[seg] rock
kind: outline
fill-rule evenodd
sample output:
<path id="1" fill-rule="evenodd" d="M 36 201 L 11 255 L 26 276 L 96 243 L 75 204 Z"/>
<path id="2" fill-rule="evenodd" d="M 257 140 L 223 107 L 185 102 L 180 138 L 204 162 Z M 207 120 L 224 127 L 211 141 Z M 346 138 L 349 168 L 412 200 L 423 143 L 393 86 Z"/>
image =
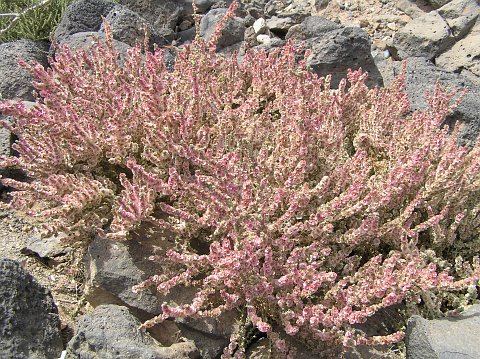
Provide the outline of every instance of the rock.
<path id="1" fill-rule="evenodd" d="M 257 19 L 252 16 L 249 14 L 248 14 L 243 18 L 243 22 L 246 28 L 253 26 L 253 25 Z"/>
<path id="2" fill-rule="evenodd" d="M 11 132 L 7 129 L 0 126 L 0 155 L 3 156 L 10 156 L 11 154 L 11 145 L 13 141 L 13 137 Z M 7 117 L 4 116 L 0 114 L 0 121 L 4 121 L 12 126 L 13 122 L 13 118 L 9 116 Z M 4 170 L 0 170 L 0 175 L 1 173 Z M 1 189 L 1 184 L 0 187 Z"/>
<path id="3" fill-rule="evenodd" d="M 468 35 L 453 45 L 450 49 L 439 56 L 435 60 L 436 65 L 449 71 L 456 72 L 462 72 L 466 69 L 477 76 L 476 82 L 480 85 L 480 21 Z"/>
<path id="4" fill-rule="evenodd" d="M 323 344 L 318 341 L 313 349 L 312 344 L 308 345 L 306 343 L 299 341 L 296 337 L 285 334 L 280 328 L 276 327 L 276 331 L 279 335 L 281 339 L 285 340 L 286 344 L 289 349 L 289 358 L 302 359 L 315 359 L 338 358 L 343 358 L 338 347 Z M 246 348 L 246 359 L 262 359 L 285 358 L 285 356 L 277 350 L 275 346 L 268 338 L 262 336 L 257 339 L 254 338 L 252 343 Z M 370 357 L 362 358 L 363 359 L 369 358 Z"/>
<path id="5" fill-rule="evenodd" d="M 278 15 L 280 12 L 292 3 L 292 0 L 269 0 L 264 6 L 264 13 L 270 17 Z"/>
<path id="6" fill-rule="evenodd" d="M 256 34 L 258 35 L 263 33 L 267 30 L 267 26 L 266 22 L 264 18 L 260 18 L 256 20 L 252 26 L 255 33 Z"/>
<path id="7" fill-rule="evenodd" d="M 42 238 L 38 235 L 29 238 L 25 247 L 21 249 L 21 253 L 28 255 L 33 255 L 38 257 L 44 260 L 47 260 L 64 255 L 72 251 L 72 248 L 66 245 L 63 240 L 69 237 L 64 233 L 60 233 L 57 235 L 46 238 Z"/>
<path id="8" fill-rule="evenodd" d="M 33 359 L 45 359 L 58 358 L 63 348 L 60 330 L 60 323 L 56 306 L 49 290 L 40 285 L 36 280 L 15 261 L 3 258 L 0 262 L 0 358 Z"/>
<path id="9" fill-rule="evenodd" d="M 67 45 L 70 49 L 75 50 L 87 50 L 95 46 L 96 46 L 96 40 L 100 38 L 103 43 L 105 42 L 105 34 L 98 32 L 80 32 L 61 38 L 61 41 L 57 44 L 60 46 Z M 121 63 L 127 55 L 127 50 L 132 47 L 124 43 L 114 39 L 113 42 L 114 48 L 117 52 L 119 56 L 119 62 Z"/>
<path id="10" fill-rule="evenodd" d="M 313 5 L 316 12 L 326 9 L 330 2 L 330 0 L 314 0 L 313 3 L 314 3 Z"/>
<path id="11" fill-rule="evenodd" d="M 164 62 L 168 72 L 173 72 L 174 70 L 175 62 L 176 58 L 176 54 L 174 50 L 169 48 L 165 48 L 161 50 L 163 51 Z"/>
<path id="12" fill-rule="evenodd" d="M 289 5 L 277 12 L 278 17 L 286 18 L 288 17 L 292 19 L 294 23 L 299 23 L 303 21 L 307 17 L 311 15 L 312 11 L 312 5 L 309 1 L 303 0 L 293 0 Z"/>
<path id="13" fill-rule="evenodd" d="M 287 33 L 286 39 L 292 39 L 300 41 L 311 38 L 315 37 L 319 37 L 328 32 L 334 30 L 341 28 L 341 26 L 323 17 L 317 16 L 309 16 L 300 24 L 292 26 Z"/>
<path id="14" fill-rule="evenodd" d="M 168 39 L 160 36 L 154 28 L 144 19 L 141 16 L 125 7 L 117 4 L 106 16 L 106 20 L 110 25 L 112 33 L 114 39 L 127 44 L 133 47 L 137 43 L 144 44 L 145 30 L 146 27 L 149 38 L 149 49 L 153 51 L 153 43 L 162 46 L 169 44 L 173 39 L 173 35 Z M 104 32 L 104 26 L 102 25 L 99 32 Z"/>
<path id="15" fill-rule="evenodd" d="M 197 11 L 202 14 L 206 13 L 211 7 L 215 2 L 215 0 L 193 0 L 193 2 L 197 8 Z"/>
<path id="16" fill-rule="evenodd" d="M 413 19 L 423 16 L 425 13 L 418 5 L 417 3 L 410 0 L 397 0 L 395 3 L 395 7 L 400 10 Z"/>
<path id="17" fill-rule="evenodd" d="M 138 318 L 143 321 L 147 320 L 161 313 L 161 303 L 166 302 L 179 305 L 191 303 L 195 293 L 196 289 L 192 287 L 173 287 L 166 296 L 161 295 L 150 289 L 143 290 L 138 293 L 132 293 L 132 287 L 153 275 L 162 274 L 162 263 L 150 261 L 148 257 L 152 255 L 165 256 L 165 252 L 173 246 L 173 236 L 170 232 L 161 230 L 147 234 L 150 230 L 146 227 L 138 229 L 129 241 L 121 242 L 97 238 L 90 244 L 86 257 L 86 273 L 87 277 L 85 295 L 86 299 L 94 307 L 107 304 L 125 305 Z M 235 317 L 235 312 L 227 312 L 216 318 L 190 319 L 192 318 L 176 319 L 181 335 L 195 342 L 203 358 L 216 358 L 228 344 Z M 161 330 L 151 332 L 154 338 L 163 342 L 169 342 L 162 335 Z"/>
<path id="18" fill-rule="evenodd" d="M 263 9 L 264 5 L 260 4 L 262 3 L 255 2 L 254 3 L 249 5 L 246 10 L 247 14 L 251 16 L 256 19 L 263 17 L 264 15 Z"/>
<path id="19" fill-rule="evenodd" d="M 224 349 L 229 343 L 233 328 L 238 317 L 237 312 L 234 310 L 222 314 L 217 318 L 204 318 L 201 320 L 189 318 L 177 318 L 175 321 L 181 331 L 182 336 L 193 341 L 200 352 L 203 359 L 214 359 L 220 357 Z"/>
<path id="20" fill-rule="evenodd" d="M 102 16 L 105 18 L 115 5 L 113 2 L 105 0 L 78 0 L 69 5 L 66 9 L 59 24 L 58 25 L 53 34 L 53 40 L 56 42 L 64 42 L 63 39 L 67 36 L 82 32 L 94 32 L 99 30 L 102 24 Z"/>
<path id="21" fill-rule="evenodd" d="M 257 50 L 264 50 L 268 53 L 274 49 L 280 47 L 284 46 L 286 43 L 286 41 L 279 38 L 274 37 L 270 37 L 267 41 L 266 38 L 261 38 L 263 39 L 261 40 L 266 42 L 254 47 Z"/>
<path id="22" fill-rule="evenodd" d="M 193 41 L 195 37 L 195 27 L 190 28 L 190 29 L 177 33 L 179 40 L 180 43 L 184 43 Z"/>
<path id="23" fill-rule="evenodd" d="M 178 290 L 172 289 L 173 296 L 167 298 L 160 296 L 153 290 L 146 289 L 137 294 L 132 292 L 132 287 L 153 275 L 162 273 L 161 264 L 148 260 L 151 255 L 163 255 L 169 242 L 158 237 L 147 238 L 122 242 L 108 240 L 97 237 L 90 245 L 86 257 L 86 272 L 87 278 L 85 296 L 91 305 L 95 307 L 104 304 L 115 304 L 127 306 L 138 317 L 142 320 L 146 320 L 161 313 L 161 305 L 164 301 L 175 299 L 181 303 L 188 302 L 193 297 L 193 293 L 181 296 Z M 153 248 L 163 247 L 162 250 Z"/>
<path id="24" fill-rule="evenodd" d="M 185 2 L 184 0 L 119 0 L 118 3 L 125 6 L 131 10 L 139 14 L 143 18 L 147 20 L 157 31 L 165 27 L 174 30 L 181 17 L 184 10 Z"/>
<path id="25" fill-rule="evenodd" d="M 428 0 L 428 3 L 435 9 L 437 9 L 449 3 L 452 0 Z"/>
<path id="26" fill-rule="evenodd" d="M 0 155 L 6 156 L 10 156 L 15 154 L 15 152 L 11 146 L 15 141 L 17 136 L 13 135 L 8 129 L 3 127 L 0 124 Z M 0 176 L 7 178 L 12 178 L 19 181 L 27 181 L 27 176 L 25 172 L 21 170 L 13 168 L 0 168 Z M 0 122 L 4 121 L 8 124 L 13 125 L 15 119 L 11 116 L 5 116 L 0 113 Z M 36 103 L 29 101 L 22 101 L 25 106 L 29 109 L 33 107 Z M 0 192 L 7 188 L 0 182 Z"/>
<path id="27" fill-rule="evenodd" d="M 266 21 L 266 25 L 271 32 L 281 37 L 285 37 L 290 27 L 294 25 L 295 24 L 292 18 L 289 17 L 281 18 L 274 16 Z"/>
<path id="28" fill-rule="evenodd" d="M 140 323 L 125 307 L 114 305 L 103 305 L 96 308 L 93 312 L 82 317 L 78 323 L 75 335 L 67 345 L 66 358 L 97 358 L 136 359 L 140 358 L 151 359 L 195 359 L 200 358 L 198 351 L 193 342 L 189 341 L 177 343 L 167 347 L 163 347 L 147 333 L 139 330 Z"/>
<path id="29" fill-rule="evenodd" d="M 179 31 L 184 31 L 190 29 L 190 28 L 195 25 L 190 21 L 188 20 L 183 20 L 178 26 Z"/>
<path id="30" fill-rule="evenodd" d="M 247 27 L 244 34 L 244 41 L 246 45 L 250 48 L 254 47 L 258 45 L 258 43 L 256 39 L 257 35 L 256 36 L 255 31 L 252 26 L 251 27 Z"/>
<path id="31" fill-rule="evenodd" d="M 244 40 L 245 26 L 241 18 L 233 17 L 227 21 L 226 25 L 222 31 L 217 43 L 217 48 L 224 48 L 240 42 Z M 203 17 L 200 23 L 200 36 L 208 41 L 213 34 L 217 25 L 226 14 L 227 9 L 221 8 L 211 10 Z"/>
<path id="32" fill-rule="evenodd" d="M 229 337 L 223 337 L 208 335 L 206 333 L 192 329 L 189 325 L 177 324 L 181 331 L 181 336 L 193 342 L 198 349 L 202 359 L 214 359 L 219 358 L 223 352 L 225 347 L 229 344 Z"/>
<path id="33" fill-rule="evenodd" d="M 473 27 L 479 17 L 480 11 L 480 4 L 475 0 L 454 0 L 437 10 L 439 14 L 446 21 L 453 35 L 457 41 L 464 37 Z"/>
<path id="34" fill-rule="evenodd" d="M 271 44 L 271 40 L 270 36 L 263 34 L 261 34 L 256 37 L 256 41 L 260 44 L 268 46 L 272 45 Z"/>
<path id="35" fill-rule="evenodd" d="M 398 59 L 404 59 L 408 57 L 424 57 L 431 60 L 451 46 L 456 41 L 448 24 L 440 15 L 436 10 L 424 15 L 424 16 L 417 18 L 410 22 L 396 33 L 393 39 L 393 45 L 397 52 Z"/>
<path id="36" fill-rule="evenodd" d="M 464 76 L 443 70 L 433 65 L 428 59 L 422 58 L 408 58 L 406 72 L 406 90 L 410 103 L 412 111 L 425 109 L 428 106 L 424 96 L 426 91 L 432 93 L 437 79 L 442 85 L 452 89 L 463 89 L 467 87 L 468 91 L 460 104 L 447 119 L 447 124 L 452 124 L 459 120 L 463 125 L 460 134 L 460 142 L 463 144 L 472 144 L 480 133 L 480 103 L 478 100 L 480 97 L 480 86 L 475 84 Z M 399 74 L 401 71 L 401 62 L 394 62 L 391 67 L 382 69 L 387 86 L 389 84 L 393 74 Z"/>
<path id="37" fill-rule="evenodd" d="M 337 87 L 341 79 L 345 78 L 348 69 L 357 69 L 361 67 L 364 71 L 369 71 L 369 77 L 366 83 L 370 86 L 383 86 L 383 81 L 371 55 L 371 49 L 369 36 L 365 31 L 359 28 L 350 27 L 352 28 L 343 28 L 327 31 L 321 36 L 305 40 L 305 48 L 311 49 L 312 53 L 307 59 L 307 65 L 316 73 L 320 76 L 332 75 L 331 84 L 333 89 Z"/>
<path id="38" fill-rule="evenodd" d="M 48 44 L 44 42 L 37 42 L 22 39 L 17 41 L 0 44 L 0 91 L 1 99 L 21 99 L 31 101 L 36 100 L 33 93 L 34 89 L 32 82 L 32 77 L 29 72 L 21 67 L 17 62 L 22 59 L 29 63 L 34 62 L 38 62 L 45 67 L 49 64 L 47 60 L 48 54 Z"/>
<path id="39" fill-rule="evenodd" d="M 412 316 L 409 320 L 407 325 L 406 336 L 407 358 L 414 359 L 473 359 L 480 358 L 480 341 L 478 340 L 480 333 L 480 305 L 474 305 L 469 308 L 459 315 L 454 317 L 448 317 L 432 320 L 426 320 L 419 316 Z"/>
<path id="40" fill-rule="evenodd" d="M 370 317 L 369 317 L 365 323 L 353 325 L 355 329 L 363 333 L 368 337 L 381 336 L 389 335 L 402 329 L 405 321 L 401 313 L 404 310 L 404 306 L 400 305 L 394 305 L 384 308 L 382 308 Z M 345 359 L 384 358 L 388 358 L 391 353 L 391 346 L 387 345 L 378 345 L 372 346 L 360 345 L 353 348 L 349 348 L 344 355 Z"/>

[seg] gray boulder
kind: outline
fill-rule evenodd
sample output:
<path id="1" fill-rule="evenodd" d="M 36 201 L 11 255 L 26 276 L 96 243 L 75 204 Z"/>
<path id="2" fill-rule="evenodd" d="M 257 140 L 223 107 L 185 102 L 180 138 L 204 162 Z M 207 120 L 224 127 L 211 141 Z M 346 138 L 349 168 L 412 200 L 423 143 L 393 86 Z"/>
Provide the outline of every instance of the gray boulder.
<path id="1" fill-rule="evenodd" d="M 106 0 L 77 0 L 68 6 L 65 11 L 60 22 L 57 27 L 53 35 L 54 42 L 63 42 L 63 39 L 67 36 L 82 32 L 94 32 L 99 30 L 102 24 L 102 16 L 106 17 L 116 4 Z"/>
<path id="2" fill-rule="evenodd" d="M 323 17 L 317 16 L 309 16 L 302 21 L 302 23 L 291 27 L 286 35 L 286 39 L 291 39 L 299 41 L 315 37 L 319 37 L 328 32 L 334 30 L 341 28 L 338 24 Z"/>
<path id="3" fill-rule="evenodd" d="M 206 13 L 217 1 L 218 0 L 193 0 L 193 4 L 194 3 L 196 7 L 198 12 L 202 14 Z"/>
<path id="4" fill-rule="evenodd" d="M 320 76 L 332 75 L 332 79 L 331 83 L 333 88 L 337 87 L 341 79 L 345 78 L 348 68 L 355 70 L 361 67 L 365 71 L 369 71 L 369 76 L 367 80 L 367 85 L 372 86 L 383 86 L 383 81 L 371 54 L 370 38 L 366 32 L 360 28 L 348 27 L 324 32 L 321 36 L 308 39 L 305 42 L 305 48 L 309 48 L 313 51 L 307 60 L 307 65 L 316 73 Z"/>
<path id="5" fill-rule="evenodd" d="M 277 35 L 284 38 L 288 31 L 295 23 L 293 19 L 289 17 L 285 17 L 281 18 L 274 16 L 266 21 L 266 25 L 267 27 L 272 33 Z"/>
<path id="6" fill-rule="evenodd" d="M 397 0 L 395 3 L 395 7 L 413 19 L 423 16 L 425 13 L 417 3 L 410 0 Z"/>
<path id="7" fill-rule="evenodd" d="M 463 76 L 443 70 L 433 65 L 428 59 L 422 58 L 408 58 L 406 72 L 406 90 L 410 102 L 411 110 L 421 110 L 427 108 L 427 103 L 424 96 L 426 91 L 432 93 L 434 89 L 436 81 L 450 89 L 468 89 L 467 93 L 459 105 L 447 119 L 447 124 L 454 124 L 457 120 L 461 122 L 463 126 L 460 133 L 460 140 L 462 144 L 473 143 L 476 139 L 480 132 L 480 103 L 478 100 L 480 97 L 480 87 Z M 384 76 L 387 86 L 394 75 L 401 73 L 401 62 L 394 62 L 390 68 L 385 69 Z"/>
<path id="8" fill-rule="evenodd" d="M 449 317 L 432 320 L 426 320 L 419 316 L 412 316 L 409 320 L 407 325 L 406 336 L 407 358 L 412 359 L 475 359 L 480 358 L 480 341 L 478 340 L 480 333 L 480 305 L 474 305 L 459 315 L 454 317 Z"/>
<path id="9" fill-rule="evenodd" d="M 396 33 L 393 39 L 393 46 L 396 51 L 396 58 L 403 59 L 410 57 L 424 57 L 432 60 L 455 43 L 455 38 L 449 25 L 445 19 L 436 11 L 432 11 L 422 16 L 414 19 Z"/>
<path id="10" fill-rule="evenodd" d="M 395 34 L 393 41 L 393 46 L 396 57 L 402 59 L 409 57 L 425 57 L 431 60 L 439 56 L 446 51 L 448 53 L 442 61 L 441 66 L 455 70 L 469 65 L 469 61 L 475 60 L 475 53 L 478 52 L 478 34 L 471 34 L 468 39 L 464 37 L 470 33 L 476 23 L 480 13 L 480 6 L 477 0 L 454 0 L 445 4 L 436 10 L 423 15 L 416 18 Z M 456 61 L 459 65 L 453 65 Z"/>
<path id="11" fill-rule="evenodd" d="M 164 257 L 166 251 L 173 246 L 173 234 L 167 231 L 150 232 L 147 227 L 137 230 L 129 241 L 121 242 L 97 238 L 90 244 L 86 257 L 86 272 L 87 277 L 85 295 L 90 304 L 95 307 L 107 304 L 125 305 L 138 318 L 143 321 L 161 313 L 161 304 L 164 302 L 180 304 L 186 304 L 191 303 L 197 289 L 190 287 L 175 287 L 165 296 L 158 294 L 152 289 L 141 290 L 138 294 L 132 291 L 133 286 L 154 275 L 162 274 L 162 263 L 152 261 L 147 258 L 152 255 Z M 228 345 L 231 332 L 236 317 L 234 312 L 228 312 L 217 318 L 204 318 L 200 319 L 178 318 L 175 322 L 175 328 L 184 337 L 194 341 L 203 358 L 215 358 L 222 353 L 224 347 Z M 164 338 L 165 334 L 158 330 L 151 333 L 154 338 L 163 342 L 169 340 Z M 171 328 L 171 336 L 175 334 Z"/>
<path id="12" fill-rule="evenodd" d="M 475 76 L 474 80 L 479 86 L 480 84 L 480 22 L 478 22 L 469 34 L 453 45 L 450 49 L 439 56 L 435 60 L 436 65 L 449 71 L 453 72 L 462 73 L 465 71 L 469 71 Z"/>
<path id="13" fill-rule="evenodd" d="M 104 304 L 114 304 L 128 306 L 134 314 L 142 320 L 146 320 L 161 313 L 161 305 L 164 301 L 172 299 L 157 295 L 154 290 L 146 289 L 137 294 L 132 291 L 133 286 L 152 276 L 162 272 L 161 264 L 148 260 L 149 255 L 163 255 L 168 245 L 168 241 L 157 238 L 147 238 L 139 240 L 131 240 L 123 242 L 113 241 L 97 237 L 90 245 L 86 257 L 86 272 L 87 278 L 85 296 L 91 305 L 95 307 Z M 177 300 L 183 300 L 187 302 L 193 297 L 193 293 L 182 297 L 174 289 L 172 293 L 177 294 Z M 154 250 L 157 246 L 162 248 L 164 244 L 165 248 Z"/>
<path id="14" fill-rule="evenodd" d="M 147 20 L 158 32 L 163 28 L 174 30 L 176 25 L 178 24 L 184 10 L 185 4 L 185 0 L 119 0 L 118 3 L 125 6 L 131 10 L 139 14 L 143 18 Z"/>
<path id="15" fill-rule="evenodd" d="M 104 305 L 96 308 L 93 312 L 82 317 L 78 323 L 75 335 L 67 345 L 66 358 L 95 359 L 93 358 L 104 359 L 193 359 L 200 358 L 198 351 L 193 342 L 189 341 L 173 344 L 168 347 L 164 347 L 147 333 L 139 329 L 140 321 L 133 316 L 126 307 L 114 305 Z"/>
<path id="16" fill-rule="evenodd" d="M 7 156 L 15 155 L 15 151 L 12 149 L 12 145 L 17 137 L 9 131 L 7 128 L 5 128 L 0 125 L 0 155 Z M 0 168 L 0 176 L 7 178 L 12 178 L 21 181 L 26 181 L 26 172 L 13 168 Z M 0 113 L 0 122 L 3 121 L 10 125 L 14 125 L 14 118 L 11 116 L 6 116 Z M 27 108 L 32 108 L 36 103 L 29 101 L 22 101 Z M 6 187 L 0 182 L 0 191 L 4 190 Z"/>
<path id="17" fill-rule="evenodd" d="M 452 0 L 428 0 L 427 2 L 435 9 L 437 9 L 445 5 L 446 4 L 447 4 Z"/>
<path id="18" fill-rule="evenodd" d="M 0 155 L 5 156 L 10 156 L 11 154 L 11 145 L 13 141 L 13 137 L 11 132 L 7 129 L 3 127 L 2 128 L 0 124 Z M 7 117 L 0 114 L 0 121 L 4 121 L 9 124 L 13 124 L 13 119 L 9 116 Z M 1 171 L 0 169 L 0 175 L 1 173 L 2 169 Z M 1 184 L 0 187 L 1 189 Z"/>
<path id="19" fill-rule="evenodd" d="M 108 14 L 105 19 L 109 23 L 112 33 L 114 39 L 127 44 L 133 47 L 138 43 L 143 44 L 145 35 L 145 27 L 149 38 L 149 49 L 153 50 L 153 43 L 162 46 L 166 45 L 173 40 L 173 35 L 168 39 L 161 36 L 158 33 L 147 21 L 138 14 L 121 5 L 116 5 Z M 104 32 L 104 26 L 102 25 L 99 32 Z"/>
<path id="20" fill-rule="evenodd" d="M 11 146 L 15 140 L 15 136 L 6 128 L 0 125 L 0 155 L 8 156 L 12 155 L 12 150 Z M 11 116 L 6 116 L 0 113 L 0 122 L 3 121 L 7 124 L 11 126 L 14 124 L 14 118 Z M 28 110 L 35 106 L 35 102 L 27 101 L 22 101 Z"/>
<path id="21" fill-rule="evenodd" d="M 217 48 L 221 49 L 243 41 L 245 32 L 245 26 L 242 19 L 237 17 L 233 17 L 227 21 L 225 26 L 217 43 Z M 218 23 L 222 20 L 226 13 L 227 9 L 223 8 L 210 10 L 203 18 L 200 23 L 200 36 L 208 41 L 213 34 Z"/>
<path id="22" fill-rule="evenodd" d="M 275 16 L 279 14 L 279 13 L 290 5 L 291 5 L 293 1 L 291 0 L 269 0 L 264 6 L 264 13 L 269 16 Z"/>
<path id="23" fill-rule="evenodd" d="M 66 36 L 60 39 L 58 43 L 60 47 L 64 45 L 68 46 L 72 50 L 88 50 L 96 46 L 96 40 L 100 39 L 104 44 L 105 40 L 105 33 L 101 32 L 81 32 Z M 119 58 L 119 62 L 122 63 L 123 59 L 127 56 L 127 51 L 130 47 L 129 45 L 122 42 L 114 39 L 113 44 L 115 50 L 118 54 Z"/>
<path id="24" fill-rule="evenodd" d="M 289 5 L 277 12 L 276 16 L 284 18 L 290 17 L 295 23 L 301 23 L 304 19 L 312 14 L 312 2 L 305 0 L 292 0 L 294 1 L 289 1 Z"/>
<path id="25" fill-rule="evenodd" d="M 452 32 L 452 33 L 456 40 L 463 38 L 471 29 L 475 24 L 480 14 L 480 4 L 475 0 L 454 0 L 438 9 L 438 13 L 447 23 Z"/>
<path id="26" fill-rule="evenodd" d="M 45 359 L 58 358 L 63 348 L 60 330 L 60 323 L 56 306 L 49 290 L 40 285 L 29 273 L 22 268 L 18 262 L 4 258 L 0 260 L 0 358 L 31 359 Z"/>
<path id="27" fill-rule="evenodd" d="M 202 359 L 215 359 L 220 357 L 224 350 L 224 348 L 228 346 L 229 342 L 229 337 L 224 337 L 212 335 L 209 335 L 204 332 L 196 330 L 189 326 L 181 324 L 177 324 L 181 332 L 181 336 L 193 342 L 198 349 Z"/>
<path id="28" fill-rule="evenodd" d="M 454 45 L 436 58 L 435 61 L 436 65 L 441 67 L 449 71 L 460 72 L 469 72 L 476 76 L 476 83 L 480 84 L 480 10 L 480 5 L 478 1 L 474 0 L 454 0 L 437 11 L 446 19 L 457 41 Z"/>
<path id="29" fill-rule="evenodd" d="M 21 249 L 21 253 L 32 256 L 37 257 L 44 261 L 55 261 L 55 257 L 60 257 L 72 251 L 72 248 L 65 244 L 64 241 L 69 236 L 66 234 L 61 232 L 56 235 L 45 238 L 41 238 L 39 234 L 35 234 L 28 239 L 25 247 Z"/>
<path id="30" fill-rule="evenodd" d="M 223 352 L 224 348 L 228 345 L 231 334 L 238 316 L 236 311 L 231 311 L 222 314 L 217 318 L 202 318 L 201 320 L 189 318 L 177 318 L 175 321 L 183 337 L 193 341 L 200 352 L 203 359 L 212 359 L 219 358 Z"/>
<path id="31" fill-rule="evenodd" d="M 19 65 L 18 61 L 22 59 L 29 63 L 33 62 L 37 62 L 46 67 L 48 64 L 48 44 L 44 42 L 37 42 L 22 39 L 17 41 L 0 44 L 0 91 L 1 99 L 21 99 L 30 101 L 34 101 L 34 88 L 32 84 L 32 77 L 29 72 Z"/>

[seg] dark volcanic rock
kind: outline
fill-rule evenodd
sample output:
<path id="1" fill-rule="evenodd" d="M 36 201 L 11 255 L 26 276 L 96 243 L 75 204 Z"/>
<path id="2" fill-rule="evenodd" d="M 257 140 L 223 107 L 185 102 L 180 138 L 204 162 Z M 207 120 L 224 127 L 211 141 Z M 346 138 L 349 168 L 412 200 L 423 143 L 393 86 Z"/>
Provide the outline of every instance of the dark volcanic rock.
<path id="1" fill-rule="evenodd" d="M 480 132 L 480 103 L 478 99 L 480 98 L 480 87 L 463 76 L 443 70 L 435 66 L 425 58 L 407 58 L 406 79 L 406 88 L 412 111 L 417 110 L 421 110 L 427 108 L 427 103 L 424 96 L 426 92 L 433 93 L 434 88 L 437 81 L 451 90 L 456 89 L 468 89 L 467 93 L 457 108 L 448 116 L 447 121 L 450 125 L 459 120 L 463 125 L 460 134 L 460 139 L 462 143 L 473 143 L 476 139 Z M 393 72 L 389 75 L 387 73 L 384 78 L 392 78 L 392 73 L 397 75 L 401 73 L 401 62 L 395 62 L 390 70 Z"/>
<path id="2" fill-rule="evenodd" d="M 15 261 L 8 259 L 0 259 L 0 358 L 31 359 L 50 359 L 59 357 L 63 347 L 60 331 L 60 324 L 57 309 L 49 290 L 38 284 L 36 280 Z"/>
<path id="3" fill-rule="evenodd" d="M 66 358 L 79 358 L 92 359 L 96 358 L 123 359 L 195 359 L 200 358 L 197 348 L 191 341 L 177 343 L 167 347 L 163 347 L 146 332 L 139 330 L 140 323 L 125 307 L 114 305 L 103 305 L 98 307 L 91 313 L 84 316 L 79 320 L 76 333 L 67 346 Z"/>
<path id="4" fill-rule="evenodd" d="M 367 80 L 367 85 L 372 86 L 383 86 L 383 79 L 375 64 L 371 54 L 371 48 L 369 36 L 363 29 L 351 27 L 332 30 L 326 32 L 321 36 L 312 38 L 305 40 L 305 47 L 309 48 L 313 51 L 307 60 L 307 64 L 316 73 L 320 76 L 325 76 L 332 73 L 332 79 L 331 83 L 333 88 L 337 87 L 341 79 L 345 78 L 348 69 L 356 70 L 361 67 L 365 71 L 369 71 L 369 77 Z"/>
<path id="5" fill-rule="evenodd" d="M 80 0 L 74 2 L 68 6 L 63 15 L 61 20 L 56 29 L 53 36 L 54 41 L 58 42 L 62 42 L 62 39 L 70 35 L 81 32 L 90 32 L 97 31 L 100 29 L 102 22 L 102 16 L 105 18 L 115 5 L 113 2 L 104 0 Z"/>
<path id="6" fill-rule="evenodd" d="M 449 317 L 432 320 L 426 320 L 419 316 L 412 316 L 408 321 L 406 334 L 407 358 L 412 359 L 475 359 L 480 358 L 480 342 L 478 339 L 480 335 L 480 305 L 474 305 L 456 317 Z"/>
<path id="7" fill-rule="evenodd" d="M 162 46 L 166 45 L 173 40 L 173 35 L 168 39 L 160 36 L 154 28 L 146 20 L 136 13 L 121 5 L 116 5 L 109 13 L 105 19 L 109 23 L 112 33 L 114 39 L 127 44 L 133 47 L 138 43 L 143 44 L 145 35 L 145 27 L 149 38 L 149 49 L 153 51 L 153 43 Z M 104 27 L 102 24 L 100 31 L 104 31 Z"/>
<path id="8" fill-rule="evenodd" d="M 35 61 L 46 67 L 48 63 L 47 59 L 48 55 L 48 44 L 44 42 L 37 42 L 22 39 L 17 41 L 0 44 L 0 89 L 1 99 L 21 99 L 30 101 L 34 101 L 32 78 L 29 72 L 21 67 L 18 63 L 19 60 L 24 60 L 28 63 Z"/>
<path id="9" fill-rule="evenodd" d="M 176 25 L 181 17 L 184 10 L 185 2 L 184 0 L 118 0 L 119 4 L 123 5 L 135 12 L 148 21 L 158 31 L 162 28 L 174 29 Z"/>
<path id="10" fill-rule="evenodd" d="M 217 44 L 218 48 L 224 48 L 237 43 L 243 41 L 245 32 L 245 26 L 241 18 L 235 17 L 228 20 L 226 25 L 222 32 Z M 204 38 L 208 41 L 213 34 L 217 25 L 225 15 L 227 9 L 221 8 L 223 9 L 214 9 L 208 12 L 202 19 L 200 25 L 200 36 Z"/>

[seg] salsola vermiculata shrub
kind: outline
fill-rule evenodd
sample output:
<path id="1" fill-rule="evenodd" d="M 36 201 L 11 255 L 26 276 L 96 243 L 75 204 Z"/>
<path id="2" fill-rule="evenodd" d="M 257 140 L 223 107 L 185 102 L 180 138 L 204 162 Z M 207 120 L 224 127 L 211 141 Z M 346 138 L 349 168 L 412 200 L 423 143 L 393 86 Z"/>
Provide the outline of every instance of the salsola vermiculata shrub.
<path id="1" fill-rule="evenodd" d="M 380 337 L 366 337 L 354 328 L 381 309 L 401 302 L 435 306 L 451 291 L 467 291 L 474 300 L 480 265 L 475 253 L 479 248 L 478 232 L 480 147 L 466 148 L 457 145 L 455 129 L 450 135 L 442 125 L 454 97 L 438 87 L 429 99 L 430 109 L 409 114 L 403 76 L 398 77 L 388 89 L 367 89 L 362 71 L 351 71 L 336 91 L 329 88 L 329 77 L 319 78 L 307 70 L 305 62 L 295 63 L 296 49 L 291 43 L 271 53 L 248 51 L 242 63 L 215 55 L 216 34 L 209 43 L 198 39 L 179 52 L 174 72 L 166 71 L 161 51 L 142 54 L 140 46 L 130 50 L 123 64 L 119 66 L 107 25 L 107 42 L 87 52 L 62 49 L 48 71 L 37 65 L 25 65 L 37 77 L 38 105 L 28 111 L 21 103 L 1 103 L 0 110 L 17 118 L 11 130 L 19 137 L 15 147 L 18 157 L 2 158 L 2 166 L 16 166 L 26 171 L 33 181 L 26 183 L 3 178 L 3 183 L 17 189 L 10 205 L 48 220 L 50 231 L 62 230 L 87 235 L 96 232 L 111 239 L 129 239 L 129 233 L 141 224 L 171 230 L 178 234 L 175 247 L 167 251 L 167 258 L 155 258 L 169 270 L 140 284 L 134 290 L 153 285 L 162 293 L 177 285 L 194 285 L 198 291 L 192 303 L 162 306 L 163 314 L 144 325 L 151 325 L 167 318 L 217 316 L 234 308 L 244 313 L 250 324 L 270 338 L 276 350 L 288 352 L 282 332 L 310 343 L 326 342 L 346 346 L 395 342 L 402 339 L 401 331 Z M 240 329 L 233 334 L 224 357 L 243 355 Z M 198 252 L 198 242 L 208 245 L 206 253 Z"/>

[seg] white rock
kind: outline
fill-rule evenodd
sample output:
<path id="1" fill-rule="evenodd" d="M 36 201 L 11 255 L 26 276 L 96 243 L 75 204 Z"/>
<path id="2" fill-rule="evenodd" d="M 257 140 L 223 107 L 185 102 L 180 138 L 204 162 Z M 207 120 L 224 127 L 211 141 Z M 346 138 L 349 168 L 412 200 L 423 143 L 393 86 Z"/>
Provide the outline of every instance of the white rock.
<path id="1" fill-rule="evenodd" d="M 271 39 L 268 35 L 262 34 L 261 34 L 256 37 L 257 42 L 264 45 L 270 45 L 271 43 Z"/>
<path id="2" fill-rule="evenodd" d="M 266 22 L 264 18 L 259 18 L 254 22 L 253 27 L 255 34 L 262 34 L 266 29 Z"/>

